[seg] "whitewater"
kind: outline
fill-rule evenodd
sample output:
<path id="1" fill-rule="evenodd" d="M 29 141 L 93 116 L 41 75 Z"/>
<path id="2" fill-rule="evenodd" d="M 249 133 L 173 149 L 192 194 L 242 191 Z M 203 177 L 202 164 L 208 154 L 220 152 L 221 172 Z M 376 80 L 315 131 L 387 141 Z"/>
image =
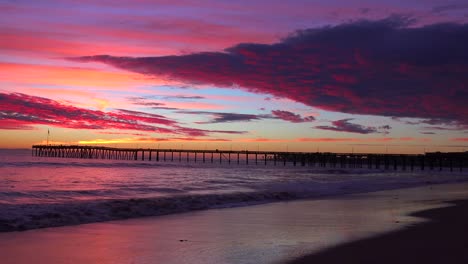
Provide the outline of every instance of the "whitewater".
<path id="1" fill-rule="evenodd" d="M 468 181 L 468 172 L 432 170 L 414 171 L 338 168 L 323 168 L 307 166 L 248 164 L 219 164 L 179 161 L 168 162 L 72 159 L 33 157 L 30 150 L 0 150 L 0 231 L 18 231 L 37 228 L 69 225 L 184 212 L 203 209 L 242 206 L 271 202 L 286 201 L 296 199 L 314 198 L 410 187 L 432 184 L 451 183 Z"/>

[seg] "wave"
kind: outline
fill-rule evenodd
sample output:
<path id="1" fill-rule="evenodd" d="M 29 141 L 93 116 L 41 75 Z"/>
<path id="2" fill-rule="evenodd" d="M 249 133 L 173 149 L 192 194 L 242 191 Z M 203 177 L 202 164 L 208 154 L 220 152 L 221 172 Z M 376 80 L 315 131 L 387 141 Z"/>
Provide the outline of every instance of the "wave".
<path id="1" fill-rule="evenodd" d="M 264 185 L 261 190 L 244 192 L 197 194 L 182 194 L 164 197 L 94 200 L 75 201 L 64 203 L 20 204 L 0 204 L 0 232 L 17 231 L 40 228 L 62 226 L 132 218 L 163 215 L 205 209 L 244 206 L 272 202 L 287 201 L 295 199 L 314 198 L 335 195 L 341 195 L 391 189 L 413 187 L 430 184 L 468 181 L 466 177 L 447 179 L 440 178 L 436 180 L 423 178 L 404 181 L 381 182 L 349 181 L 341 182 L 336 184 L 324 183 L 305 184 L 304 182 L 298 182 Z"/>

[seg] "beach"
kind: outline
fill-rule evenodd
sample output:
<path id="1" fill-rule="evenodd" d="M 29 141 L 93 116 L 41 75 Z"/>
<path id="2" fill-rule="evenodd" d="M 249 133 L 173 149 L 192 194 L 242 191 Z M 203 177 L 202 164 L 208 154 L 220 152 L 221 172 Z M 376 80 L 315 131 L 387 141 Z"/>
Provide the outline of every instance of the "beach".
<path id="1" fill-rule="evenodd" d="M 0 255 L 3 263 L 199 263 L 393 263 L 425 263 L 443 263 L 463 263 L 463 250 L 466 240 L 463 236 L 467 219 L 466 209 L 468 196 L 468 183 L 434 185 L 315 199 L 280 202 L 244 207 L 205 210 L 171 215 L 24 231 L 0 233 Z"/>
<path id="2" fill-rule="evenodd" d="M 394 232 L 333 247 L 317 253 L 308 255 L 289 262 L 287 264 L 323 263 L 414 263 L 468 263 L 468 255 L 467 251 L 468 239 L 468 228 L 466 224 L 468 219 L 468 200 L 460 200 L 451 202 L 449 207 L 430 209 L 414 213 L 413 216 L 425 218 L 427 222 L 419 223 Z"/>

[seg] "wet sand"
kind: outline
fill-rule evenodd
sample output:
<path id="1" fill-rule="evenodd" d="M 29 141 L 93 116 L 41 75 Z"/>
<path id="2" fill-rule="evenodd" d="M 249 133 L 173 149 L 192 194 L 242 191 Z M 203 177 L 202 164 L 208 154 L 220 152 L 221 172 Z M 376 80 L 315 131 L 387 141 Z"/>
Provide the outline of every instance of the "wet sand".
<path id="1" fill-rule="evenodd" d="M 306 200 L 268 204 L 246 207 L 208 210 L 181 214 L 74 226 L 5 233 L 0 234 L 0 258 L 2 264 L 43 263 L 53 264 L 58 263 L 292 263 L 340 263 L 425 263 L 458 263 L 463 254 L 461 248 L 467 244 L 463 237 L 467 230 L 462 224 L 467 222 L 467 202 L 459 202 L 457 207 L 448 207 L 447 201 L 468 199 L 468 184 L 449 184 L 378 192 L 315 200 Z"/>
<path id="2" fill-rule="evenodd" d="M 464 264 L 468 263 L 468 200 L 452 201 L 452 206 L 444 208 L 432 209 L 418 212 L 411 215 L 421 217 L 430 221 L 411 225 L 401 230 L 387 234 L 341 245 L 288 262 L 290 264 L 299 264 L 312 263 L 316 264 L 347 263 L 358 263 L 362 264 L 371 263 L 379 263 L 383 264 L 390 263 L 439 263 Z"/>

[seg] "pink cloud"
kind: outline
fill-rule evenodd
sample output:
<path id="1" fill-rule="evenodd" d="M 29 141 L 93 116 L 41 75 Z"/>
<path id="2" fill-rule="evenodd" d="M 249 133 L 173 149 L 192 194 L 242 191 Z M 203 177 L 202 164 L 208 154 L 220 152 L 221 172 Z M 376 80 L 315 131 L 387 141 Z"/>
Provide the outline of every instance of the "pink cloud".
<path id="1" fill-rule="evenodd" d="M 466 142 L 468 142 L 468 138 L 452 138 L 451 141 Z"/>
<path id="2" fill-rule="evenodd" d="M 293 113 L 288 111 L 280 110 L 272 110 L 271 113 L 275 116 L 283 120 L 288 121 L 294 123 L 299 123 L 315 121 L 315 117 L 311 116 L 306 117 L 302 117 L 298 114 Z"/>
<path id="3" fill-rule="evenodd" d="M 244 138 L 240 140 L 243 142 L 288 142 L 291 140 L 283 139 L 265 138 Z"/>
<path id="4" fill-rule="evenodd" d="M 181 134 L 191 136 L 205 136 L 213 133 L 236 134 L 242 134 L 246 132 L 242 131 L 207 130 L 182 127 L 179 123 L 175 121 L 160 115 L 131 110 L 119 109 L 110 112 L 106 112 L 81 108 L 61 103 L 50 99 L 18 93 L 0 93 L 0 103 L 2 107 L 0 110 L 0 129 L 33 129 L 35 125 L 47 125 L 66 128 L 79 129 L 111 129 L 132 130 L 165 134 Z"/>
<path id="5" fill-rule="evenodd" d="M 241 44 L 227 49 L 223 52 L 207 52 L 176 56 L 134 58 L 130 57 L 117 57 L 104 55 L 75 58 L 74 61 L 91 62 L 102 62 L 120 68 L 152 76 L 161 76 L 189 83 L 215 85 L 219 87 L 240 88 L 255 92 L 293 100 L 311 106 L 326 110 L 353 114 L 442 119 L 468 123 L 468 109 L 465 103 L 468 99 L 468 66 L 467 59 L 468 28 L 462 24 L 450 24 L 429 25 L 422 27 L 408 27 L 408 19 L 392 17 L 378 21 L 359 21 L 335 26 L 298 31 L 292 36 L 274 44 Z"/>

